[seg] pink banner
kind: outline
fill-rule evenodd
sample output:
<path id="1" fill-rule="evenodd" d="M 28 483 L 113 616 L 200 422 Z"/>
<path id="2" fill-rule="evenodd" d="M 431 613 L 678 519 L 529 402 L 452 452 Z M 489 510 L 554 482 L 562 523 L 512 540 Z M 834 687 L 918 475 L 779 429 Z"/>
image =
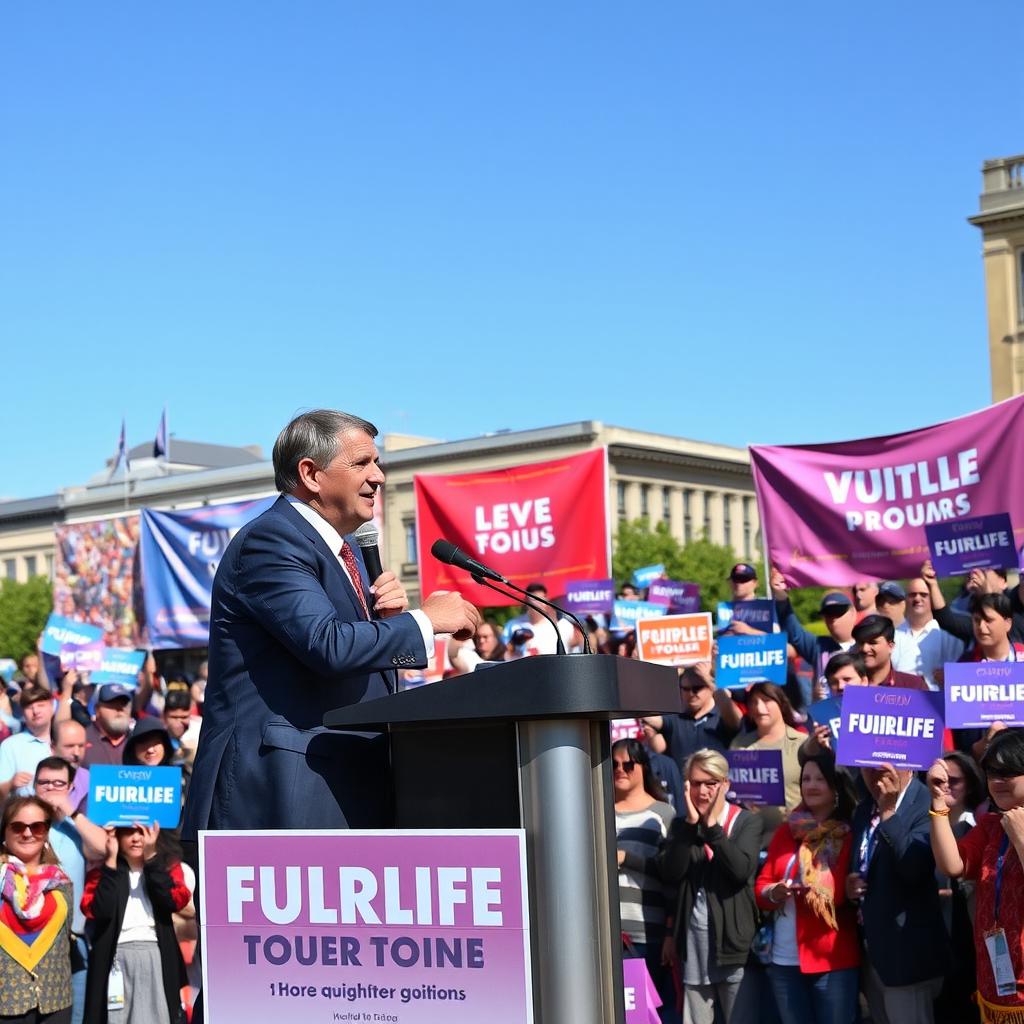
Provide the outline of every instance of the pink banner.
<path id="1" fill-rule="evenodd" d="M 1014 523 L 1024 522 L 1024 396 L 1018 396 L 979 412 L 905 434 L 812 446 L 752 446 L 750 450 L 761 519 L 771 562 L 781 569 L 790 585 L 847 586 L 860 580 L 902 578 L 915 575 L 928 555 L 925 525 L 1006 511 Z M 1018 548 L 1024 527 L 1015 529 Z"/>

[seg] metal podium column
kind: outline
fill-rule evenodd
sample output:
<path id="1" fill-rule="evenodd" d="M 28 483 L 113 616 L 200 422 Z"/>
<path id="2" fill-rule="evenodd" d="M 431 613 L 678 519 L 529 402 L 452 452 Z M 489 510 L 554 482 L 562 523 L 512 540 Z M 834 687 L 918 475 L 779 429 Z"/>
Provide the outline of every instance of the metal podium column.
<path id="1" fill-rule="evenodd" d="M 619 914 L 608 753 L 608 723 L 580 719 L 519 722 L 518 734 L 522 819 L 525 830 L 529 880 L 535 1015 L 536 1024 L 564 1024 L 573 1020 L 590 1024 L 620 1024 L 624 1021 Z"/>

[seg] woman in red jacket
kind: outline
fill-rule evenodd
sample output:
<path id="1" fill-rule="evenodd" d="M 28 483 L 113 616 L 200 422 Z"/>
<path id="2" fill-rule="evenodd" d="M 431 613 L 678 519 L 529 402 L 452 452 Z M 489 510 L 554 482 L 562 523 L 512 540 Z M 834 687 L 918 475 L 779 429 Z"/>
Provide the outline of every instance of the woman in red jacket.
<path id="1" fill-rule="evenodd" d="M 763 910 L 776 912 L 769 974 L 783 1024 L 854 1024 L 858 1016 L 858 967 L 860 959 L 855 911 L 845 900 L 844 880 L 848 870 L 852 841 L 849 822 L 855 802 L 845 777 L 836 773 L 834 756 L 827 750 L 804 761 L 800 777 L 801 802 L 774 834 L 755 886 L 756 901 Z"/>

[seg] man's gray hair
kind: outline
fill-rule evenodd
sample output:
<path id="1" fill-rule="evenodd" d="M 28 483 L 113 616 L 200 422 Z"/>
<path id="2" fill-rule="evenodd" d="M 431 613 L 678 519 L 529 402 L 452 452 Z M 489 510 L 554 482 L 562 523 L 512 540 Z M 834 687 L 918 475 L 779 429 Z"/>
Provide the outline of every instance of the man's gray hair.
<path id="1" fill-rule="evenodd" d="M 359 430 L 373 438 L 377 436 L 378 430 L 372 423 L 350 414 L 335 410 L 319 409 L 297 415 L 280 433 L 273 448 L 273 463 L 275 475 L 275 485 L 278 491 L 285 494 L 293 493 L 299 483 L 298 464 L 303 459 L 308 458 L 321 468 L 326 468 L 338 453 L 338 434 L 351 430 Z"/>

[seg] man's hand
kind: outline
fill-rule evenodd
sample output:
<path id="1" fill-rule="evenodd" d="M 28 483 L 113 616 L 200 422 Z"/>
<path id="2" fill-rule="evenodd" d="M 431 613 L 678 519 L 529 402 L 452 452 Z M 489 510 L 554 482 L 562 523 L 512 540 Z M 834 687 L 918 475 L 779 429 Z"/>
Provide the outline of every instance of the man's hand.
<path id="1" fill-rule="evenodd" d="M 788 588 L 784 577 L 781 571 L 777 567 L 772 566 L 770 572 L 769 583 L 773 598 L 778 601 L 782 601 L 786 599 L 788 595 Z"/>
<path id="2" fill-rule="evenodd" d="M 11 785 L 13 789 L 17 789 L 21 787 L 29 785 L 33 780 L 33 772 L 21 771 L 15 774 L 11 780 Z"/>
<path id="3" fill-rule="evenodd" d="M 383 619 L 389 618 L 407 611 L 409 606 L 407 594 L 394 573 L 390 571 L 384 571 L 372 584 L 370 592 L 374 599 L 373 607 L 375 612 Z"/>
<path id="4" fill-rule="evenodd" d="M 947 765 L 942 759 L 936 759 L 928 770 L 926 781 L 932 797 L 932 809 L 944 813 L 948 808 L 945 797 L 949 792 L 949 779 Z"/>
<path id="5" fill-rule="evenodd" d="M 725 632 L 734 635 L 759 635 L 762 631 L 755 629 L 744 621 L 734 618 Z"/>
<path id="6" fill-rule="evenodd" d="M 66 791 L 59 792 L 51 789 L 46 789 L 43 794 L 38 794 L 53 810 L 58 820 L 63 820 L 71 815 L 73 809 Z"/>
<path id="7" fill-rule="evenodd" d="M 852 873 L 847 876 L 846 883 L 846 894 L 848 899 L 852 901 L 862 899 L 867 889 L 867 885 L 863 878 L 857 873 Z"/>
<path id="8" fill-rule="evenodd" d="M 450 633 L 458 640 L 467 640 L 474 636 L 481 617 L 475 606 L 463 599 L 460 593 L 447 591 L 434 591 L 422 604 L 422 610 L 430 620 L 435 634 Z"/>
<path id="9" fill-rule="evenodd" d="M 814 726 L 812 735 L 819 748 L 825 750 L 831 750 L 832 744 L 831 730 L 829 725 L 823 723 Z"/>
<path id="10" fill-rule="evenodd" d="M 930 586 L 932 583 L 937 581 L 937 575 L 930 559 L 923 562 L 920 572 L 921 578 Z"/>
<path id="11" fill-rule="evenodd" d="M 79 681 L 79 676 L 76 669 L 72 668 L 66 672 L 61 680 L 60 689 L 60 693 L 61 699 L 67 699 L 71 697 L 74 685 Z"/>
<path id="12" fill-rule="evenodd" d="M 1002 825 L 1016 851 L 1024 850 L 1024 807 L 1014 807 L 1005 812 L 1002 816 Z"/>
<path id="13" fill-rule="evenodd" d="M 881 820 L 886 821 L 895 814 L 896 807 L 901 790 L 901 780 L 895 768 L 890 764 L 885 764 L 873 787 L 873 794 L 880 813 Z"/>

